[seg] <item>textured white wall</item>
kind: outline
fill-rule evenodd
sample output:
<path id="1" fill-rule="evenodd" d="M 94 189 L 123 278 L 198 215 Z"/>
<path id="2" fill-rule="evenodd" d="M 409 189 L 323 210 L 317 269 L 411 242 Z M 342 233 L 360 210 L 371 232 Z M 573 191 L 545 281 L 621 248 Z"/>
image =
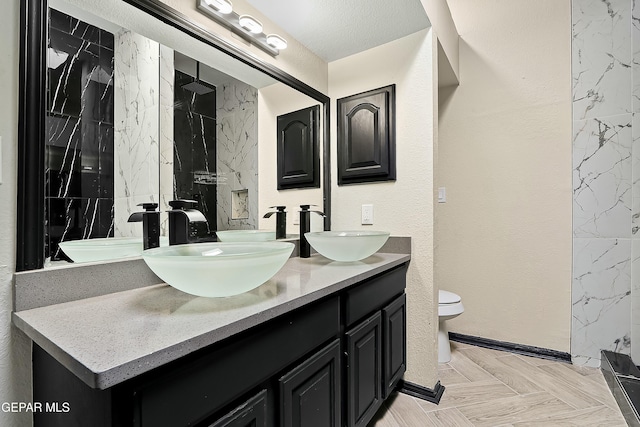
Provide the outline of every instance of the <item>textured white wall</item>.
<path id="1" fill-rule="evenodd" d="M 486 0 L 481 2 L 466 0 L 450 0 L 449 4 L 460 35 L 460 86 L 440 92 L 438 187 L 447 187 L 447 203 L 436 205 L 436 253 L 435 276 L 438 287 L 460 294 L 465 307 L 464 314 L 450 321 L 450 331 L 568 352 L 570 343 L 572 242 L 571 237 L 572 194 L 571 171 L 571 10 L 570 0 Z"/>
<path id="2" fill-rule="evenodd" d="M 2 183 L 0 187 L 0 227 L 3 231 L 0 235 L 0 402 L 20 401 L 25 402 L 31 401 L 31 351 L 30 340 L 11 325 L 12 295 L 12 276 L 15 270 L 15 235 L 17 182 L 16 169 L 17 157 L 18 89 L 19 79 L 18 75 L 20 18 L 19 14 L 20 0 L 8 0 L 3 3 L 3 12 L 0 16 L 0 50 L 3 54 L 0 63 L 0 102 L 0 136 L 2 140 Z M 10 427 L 21 427 L 31 425 L 30 415 L 0 412 L 0 425 Z"/>
<path id="3" fill-rule="evenodd" d="M 408 369 L 405 379 L 432 389 L 437 381 L 437 352 L 436 345 L 437 311 L 434 297 L 433 266 L 433 181 L 436 105 L 437 92 L 434 71 L 436 64 L 436 43 L 429 29 L 329 64 L 329 94 L 332 99 L 332 111 L 336 111 L 336 99 L 396 83 L 396 130 L 397 180 L 393 182 L 337 186 L 337 176 L 332 176 L 332 230 L 364 229 L 389 230 L 393 236 L 412 236 L 412 258 L 408 273 L 407 293 L 408 301 Z M 361 204 L 374 203 L 374 226 L 360 226 Z M 336 170 L 337 124 L 332 122 L 331 150 L 333 175 Z"/>

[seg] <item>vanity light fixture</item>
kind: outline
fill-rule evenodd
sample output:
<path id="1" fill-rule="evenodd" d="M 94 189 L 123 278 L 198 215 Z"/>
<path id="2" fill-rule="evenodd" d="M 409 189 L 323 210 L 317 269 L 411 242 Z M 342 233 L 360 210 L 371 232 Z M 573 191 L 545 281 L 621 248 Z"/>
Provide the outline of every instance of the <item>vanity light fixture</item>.
<path id="1" fill-rule="evenodd" d="M 262 23 L 256 19 L 249 15 L 241 15 L 238 20 L 241 27 L 242 27 L 248 31 L 253 34 L 258 34 L 262 32 L 263 28 Z"/>
<path id="2" fill-rule="evenodd" d="M 276 34 L 271 34 L 267 35 L 266 40 L 268 44 L 276 49 L 282 50 L 287 48 L 287 41 L 281 37 Z"/>
<path id="3" fill-rule="evenodd" d="M 205 0 L 206 4 L 222 14 L 230 14 L 233 10 L 231 1 L 227 0 Z"/>
<path id="4" fill-rule="evenodd" d="M 286 40 L 275 34 L 264 35 L 262 23 L 253 17 L 245 14 L 239 15 L 232 10 L 232 3 L 228 0 L 196 0 L 196 5 L 198 10 L 244 39 L 260 48 L 274 57 L 278 55 L 281 50 L 286 48 L 287 44 Z"/>

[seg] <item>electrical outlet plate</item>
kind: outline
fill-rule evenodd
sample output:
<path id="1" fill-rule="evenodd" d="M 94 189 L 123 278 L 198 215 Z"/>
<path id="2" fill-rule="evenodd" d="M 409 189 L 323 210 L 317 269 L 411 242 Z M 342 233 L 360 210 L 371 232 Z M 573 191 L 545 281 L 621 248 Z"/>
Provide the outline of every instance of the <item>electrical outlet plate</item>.
<path id="1" fill-rule="evenodd" d="M 361 216 L 361 224 L 364 225 L 373 225 L 373 204 L 364 204 L 362 205 Z"/>

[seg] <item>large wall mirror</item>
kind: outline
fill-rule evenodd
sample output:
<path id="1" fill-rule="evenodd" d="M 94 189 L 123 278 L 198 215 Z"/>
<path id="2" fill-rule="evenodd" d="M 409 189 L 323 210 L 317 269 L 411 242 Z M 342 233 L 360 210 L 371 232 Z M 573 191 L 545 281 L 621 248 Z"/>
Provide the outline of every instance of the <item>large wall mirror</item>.
<path id="1" fill-rule="evenodd" d="M 127 221 L 132 213 L 141 210 L 138 203 L 157 202 L 161 212 L 169 210 L 168 201 L 175 199 L 195 199 L 208 221 L 207 233 L 230 229 L 255 229 L 268 227 L 262 217 L 269 206 L 285 204 L 291 200 L 319 205 L 329 214 L 328 97 L 303 82 L 215 37 L 158 0 L 102 0 L 28 0 L 23 3 L 22 59 L 17 271 L 41 268 L 47 263 L 67 259 L 58 246 L 61 241 L 96 238 L 141 236 L 142 225 Z M 277 116 L 320 104 L 321 188 L 277 191 Z M 329 215 L 321 227 L 330 228 Z"/>

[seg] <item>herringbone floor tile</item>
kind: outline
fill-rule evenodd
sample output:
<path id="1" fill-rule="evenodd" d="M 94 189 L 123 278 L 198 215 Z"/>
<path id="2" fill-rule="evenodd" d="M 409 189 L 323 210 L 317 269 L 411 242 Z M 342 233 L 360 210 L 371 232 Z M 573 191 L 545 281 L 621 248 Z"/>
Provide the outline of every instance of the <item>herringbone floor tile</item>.
<path id="1" fill-rule="evenodd" d="M 452 342 L 452 361 L 439 366 L 439 379 L 446 389 L 439 406 L 401 393 L 391 397 L 376 415 L 369 427 L 427 427 L 431 426 L 452 427 L 480 426 L 501 427 L 538 426 L 542 427 L 565 426 L 592 426 L 623 427 L 627 426 L 598 368 L 576 367 L 568 364 L 503 352 Z"/>

